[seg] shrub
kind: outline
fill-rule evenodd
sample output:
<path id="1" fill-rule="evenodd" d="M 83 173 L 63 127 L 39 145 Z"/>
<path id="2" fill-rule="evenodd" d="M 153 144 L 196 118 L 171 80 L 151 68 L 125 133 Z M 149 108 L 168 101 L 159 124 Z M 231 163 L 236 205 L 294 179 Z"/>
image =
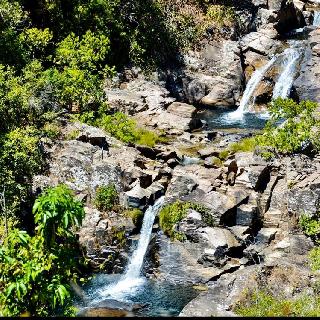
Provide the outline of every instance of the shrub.
<path id="1" fill-rule="evenodd" d="M 229 151 L 233 153 L 242 152 L 246 152 L 253 151 L 255 148 L 257 144 L 256 139 L 253 137 L 249 137 L 251 138 L 245 138 L 241 140 L 238 142 L 230 144 L 229 148 L 228 146 Z"/>
<path id="2" fill-rule="evenodd" d="M 295 152 L 301 152 L 309 142 L 315 150 L 319 150 L 319 130 L 318 130 L 320 123 L 316 116 L 315 111 L 317 107 L 317 103 L 309 101 L 301 101 L 299 104 L 291 99 L 276 98 L 269 106 L 269 110 L 271 117 L 267 123 L 263 134 L 257 136 L 258 145 L 273 149 L 271 151 L 275 153 L 277 152 L 283 154 L 291 154 Z M 283 122 L 279 125 L 282 120 Z"/>
<path id="3" fill-rule="evenodd" d="M 208 8 L 207 13 L 207 17 L 220 27 L 225 26 L 231 26 L 235 23 L 236 15 L 233 8 L 231 7 L 226 6 L 222 5 L 210 5 Z"/>
<path id="4" fill-rule="evenodd" d="M 97 208 L 104 211 L 113 209 L 114 207 L 118 202 L 118 193 L 116 189 L 114 184 L 108 184 L 110 185 L 102 186 L 98 187 L 96 191 L 96 196 L 94 202 Z"/>
<path id="5" fill-rule="evenodd" d="M 107 106 L 102 105 L 97 112 L 91 111 L 82 113 L 78 118 L 81 122 L 87 123 L 90 125 L 94 125 L 100 127 L 113 136 L 121 141 L 125 143 L 134 143 L 147 146 L 152 147 L 159 142 L 165 142 L 168 140 L 164 137 L 160 137 L 157 133 L 138 127 L 135 121 L 128 116 L 121 112 L 117 112 L 113 114 L 106 114 L 107 110 Z"/>
<path id="6" fill-rule="evenodd" d="M 144 214 L 140 209 L 134 208 L 135 209 L 126 210 L 124 211 L 124 215 L 129 217 L 131 218 L 133 223 L 136 227 L 140 227 L 142 225 Z"/>
<path id="7" fill-rule="evenodd" d="M 310 266 L 313 271 L 317 271 L 320 270 L 320 247 L 316 247 L 312 249 L 309 254 Z"/>
<path id="8" fill-rule="evenodd" d="M 315 242 L 319 242 L 320 238 L 320 226 L 319 213 L 316 214 L 312 216 L 309 216 L 304 214 L 300 216 L 299 220 L 299 224 L 304 233 L 312 238 Z"/>
<path id="9" fill-rule="evenodd" d="M 226 150 L 221 151 L 218 156 L 222 161 L 226 160 L 230 154 L 230 153 L 228 149 L 224 149 Z"/>
<path id="10" fill-rule="evenodd" d="M 185 238 L 184 234 L 175 230 L 174 229 L 175 225 L 180 221 L 187 216 L 188 209 L 193 209 L 201 213 L 205 213 L 207 212 L 206 208 L 201 205 L 194 203 L 188 202 L 184 202 L 177 200 L 176 202 L 167 205 L 162 208 L 159 213 L 159 224 L 164 233 L 168 235 L 172 239 L 176 239 L 180 241 L 184 240 Z"/>

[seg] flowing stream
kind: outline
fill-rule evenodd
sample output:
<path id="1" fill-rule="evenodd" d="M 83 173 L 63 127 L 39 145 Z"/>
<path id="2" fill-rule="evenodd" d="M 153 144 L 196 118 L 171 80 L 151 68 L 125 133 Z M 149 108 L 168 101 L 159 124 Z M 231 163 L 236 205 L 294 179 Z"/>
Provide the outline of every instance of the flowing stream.
<path id="1" fill-rule="evenodd" d="M 292 47 L 285 49 L 281 55 L 283 58 L 281 65 L 282 65 L 282 71 L 278 79 L 275 84 L 273 91 L 273 99 L 278 97 L 285 98 L 289 96 L 290 92 L 297 70 L 297 66 L 300 56 L 300 51 L 296 48 Z"/>
<path id="2" fill-rule="evenodd" d="M 254 92 L 268 70 L 272 67 L 275 62 L 277 58 L 275 55 L 269 62 L 262 67 L 256 70 L 248 82 L 239 106 L 237 110 L 228 114 L 228 118 L 233 119 L 237 119 L 242 118 L 244 113 L 246 112 L 250 102 L 252 100 Z"/>
<path id="3" fill-rule="evenodd" d="M 320 26 L 320 11 L 316 11 L 314 12 L 314 16 L 313 25 L 316 26 Z"/>
<path id="4" fill-rule="evenodd" d="M 162 197 L 157 200 L 153 206 L 149 206 L 144 215 L 143 223 L 141 228 L 140 237 L 137 248 L 133 253 L 129 263 L 125 272 L 119 281 L 101 289 L 96 299 L 94 299 L 93 303 L 96 303 L 97 301 L 107 297 L 114 299 L 121 300 L 125 299 L 126 295 L 134 293 L 136 289 L 140 286 L 145 282 L 145 278 L 140 275 L 143 264 L 144 258 L 150 239 L 153 225 L 155 217 L 158 212 L 163 204 L 164 200 L 164 197 Z"/>

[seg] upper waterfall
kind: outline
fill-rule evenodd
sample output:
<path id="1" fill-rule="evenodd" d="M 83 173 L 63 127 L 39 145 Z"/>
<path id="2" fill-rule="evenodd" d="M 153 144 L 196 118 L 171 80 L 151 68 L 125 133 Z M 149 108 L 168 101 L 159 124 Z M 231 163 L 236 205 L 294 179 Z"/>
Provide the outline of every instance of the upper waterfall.
<path id="1" fill-rule="evenodd" d="M 313 25 L 316 26 L 320 26 L 320 11 L 316 11 L 314 12 L 314 16 Z"/>
<path id="2" fill-rule="evenodd" d="M 284 58 L 283 59 L 281 65 L 283 69 L 278 79 L 275 84 L 273 91 L 273 94 L 272 98 L 274 99 L 278 97 L 285 98 L 289 96 L 290 92 L 297 70 L 297 66 L 300 55 L 300 53 L 298 49 L 291 47 L 284 50 L 280 56 Z"/>
<path id="3" fill-rule="evenodd" d="M 244 112 L 245 113 L 246 112 L 250 102 L 252 101 L 254 92 L 266 73 L 272 66 L 275 62 L 277 58 L 275 55 L 269 62 L 262 67 L 256 70 L 255 71 L 252 76 L 248 82 L 239 106 L 237 110 L 233 112 L 228 114 L 228 118 L 229 117 L 233 119 L 241 118 Z"/>

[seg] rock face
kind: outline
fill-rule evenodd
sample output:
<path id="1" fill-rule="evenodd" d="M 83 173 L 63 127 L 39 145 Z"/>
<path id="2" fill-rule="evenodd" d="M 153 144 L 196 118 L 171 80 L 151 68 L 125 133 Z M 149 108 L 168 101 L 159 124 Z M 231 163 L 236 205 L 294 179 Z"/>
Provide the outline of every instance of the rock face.
<path id="1" fill-rule="evenodd" d="M 242 83 L 243 77 L 240 56 L 240 50 L 238 42 L 229 40 L 222 42 L 215 42 L 207 45 L 198 52 L 191 52 L 184 57 L 186 68 L 181 72 L 168 74 L 167 86 L 172 93 L 180 100 L 186 101 L 189 103 L 199 103 L 210 107 L 217 106 L 234 106 L 240 98 L 240 94 L 242 90 Z"/>
<path id="2" fill-rule="evenodd" d="M 318 79 L 320 71 L 319 53 L 320 39 L 320 28 L 318 28 L 311 32 L 310 32 L 308 40 L 309 45 L 306 49 L 303 61 L 301 65 L 300 75 L 299 76 L 294 83 L 298 95 L 301 100 L 310 100 L 318 102 L 320 101 L 320 87 Z"/>

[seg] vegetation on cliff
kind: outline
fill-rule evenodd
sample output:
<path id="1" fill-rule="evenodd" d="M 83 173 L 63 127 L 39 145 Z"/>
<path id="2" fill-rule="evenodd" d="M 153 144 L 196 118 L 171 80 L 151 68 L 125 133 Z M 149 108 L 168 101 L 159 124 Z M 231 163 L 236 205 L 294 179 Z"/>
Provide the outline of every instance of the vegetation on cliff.
<path id="1" fill-rule="evenodd" d="M 0 250 L 0 315 L 7 316 L 18 316 L 24 314 L 46 316 L 56 314 L 73 315 L 75 311 L 69 302 L 72 294 L 70 282 L 75 282 L 79 280 L 84 261 L 79 253 L 77 239 L 74 232 L 80 227 L 84 216 L 83 204 L 73 198 L 73 194 L 64 184 L 53 188 L 49 188 L 40 195 L 35 202 L 33 208 L 35 227 L 31 235 L 20 229 L 13 229 L 4 240 Z"/>

